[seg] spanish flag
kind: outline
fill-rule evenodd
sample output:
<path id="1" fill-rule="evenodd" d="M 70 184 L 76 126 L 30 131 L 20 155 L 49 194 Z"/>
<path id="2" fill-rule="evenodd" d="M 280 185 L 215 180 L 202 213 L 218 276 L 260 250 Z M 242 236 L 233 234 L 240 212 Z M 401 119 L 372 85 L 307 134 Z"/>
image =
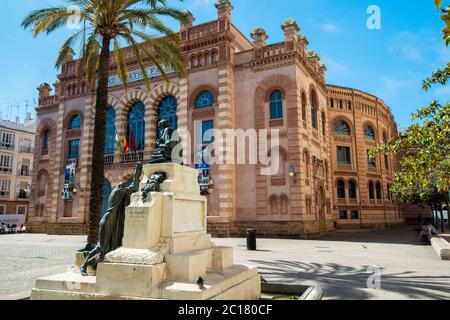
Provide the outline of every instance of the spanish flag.
<path id="1" fill-rule="evenodd" d="M 115 140 L 115 144 L 116 148 L 120 150 L 121 154 L 124 155 L 124 149 L 120 138 L 117 132 L 116 131 Z"/>

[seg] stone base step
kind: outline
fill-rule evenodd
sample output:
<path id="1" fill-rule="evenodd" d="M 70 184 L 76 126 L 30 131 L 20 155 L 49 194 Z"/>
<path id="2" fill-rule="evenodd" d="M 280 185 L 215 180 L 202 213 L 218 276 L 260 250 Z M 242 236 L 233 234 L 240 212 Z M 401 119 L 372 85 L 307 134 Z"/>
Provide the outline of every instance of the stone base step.
<path id="1" fill-rule="evenodd" d="M 200 289 L 195 282 L 163 282 L 158 286 L 154 287 L 148 296 L 135 296 L 129 293 L 120 291 L 112 292 L 99 292 L 99 286 L 96 293 L 95 277 L 85 277 L 79 278 L 77 275 L 70 273 L 39 279 L 37 283 L 36 288 L 32 290 L 31 296 L 31 300 L 259 300 L 261 297 L 261 280 L 256 267 L 252 267 L 243 265 L 235 265 L 226 269 L 221 273 L 208 273 L 205 277 L 205 288 Z M 80 290 L 66 284 L 72 281 L 76 282 L 77 278 L 81 284 Z"/>
<path id="2" fill-rule="evenodd" d="M 62 274 L 41 278 L 36 281 L 36 288 L 41 289 L 48 290 L 67 291 L 72 292 L 95 293 L 96 283 L 96 276 L 90 276 L 84 277 L 77 273 L 70 272 L 68 273 Z"/>

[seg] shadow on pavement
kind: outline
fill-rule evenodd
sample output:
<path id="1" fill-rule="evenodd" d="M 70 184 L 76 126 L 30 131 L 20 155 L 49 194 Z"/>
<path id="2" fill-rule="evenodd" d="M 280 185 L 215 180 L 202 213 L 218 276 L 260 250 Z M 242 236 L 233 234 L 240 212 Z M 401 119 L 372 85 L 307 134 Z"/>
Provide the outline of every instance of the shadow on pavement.
<path id="1" fill-rule="evenodd" d="M 285 261 L 281 260 L 273 261 L 252 260 L 251 262 L 257 264 L 260 269 L 261 276 L 291 284 L 314 283 L 323 287 L 325 291 L 325 299 L 352 300 L 383 299 L 383 293 L 375 292 L 374 289 L 368 289 L 367 281 L 373 272 L 369 271 L 371 266 L 354 267 L 330 263 L 325 264 L 311 263 L 306 263 L 295 261 Z M 447 299 L 450 295 L 450 276 L 414 276 L 415 272 L 408 271 L 397 273 L 393 273 L 385 274 L 381 269 L 381 291 L 388 293 L 396 293 L 401 295 L 408 299 L 418 300 L 421 299 Z"/>

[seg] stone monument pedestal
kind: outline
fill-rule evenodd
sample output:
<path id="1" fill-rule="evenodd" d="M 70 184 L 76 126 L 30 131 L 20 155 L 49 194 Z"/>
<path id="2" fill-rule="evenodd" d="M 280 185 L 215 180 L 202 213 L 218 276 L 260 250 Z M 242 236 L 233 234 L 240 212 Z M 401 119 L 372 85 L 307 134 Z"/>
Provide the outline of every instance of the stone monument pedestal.
<path id="1" fill-rule="evenodd" d="M 256 267 L 233 264 L 233 248 L 215 247 L 206 229 L 207 223 L 207 199 L 199 195 L 198 176 L 197 170 L 176 164 L 145 165 L 140 189 L 155 172 L 166 172 L 168 177 L 161 187 L 161 192 L 150 193 L 145 200 L 141 193 L 132 194 L 131 203 L 126 212 L 123 246 L 107 255 L 104 262 L 99 264 L 97 270 L 88 269 L 89 276 L 83 278 L 79 273 L 79 268 L 83 261 L 83 252 L 76 255 L 73 270 L 64 274 L 38 279 L 31 295 L 31 300 L 129 300 L 152 299 L 187 300 L 259 300 L 261 295 L 260 277 Z M 200 288 L 196 283 L 198 277 L 204 278 L 204 287 Z"/>

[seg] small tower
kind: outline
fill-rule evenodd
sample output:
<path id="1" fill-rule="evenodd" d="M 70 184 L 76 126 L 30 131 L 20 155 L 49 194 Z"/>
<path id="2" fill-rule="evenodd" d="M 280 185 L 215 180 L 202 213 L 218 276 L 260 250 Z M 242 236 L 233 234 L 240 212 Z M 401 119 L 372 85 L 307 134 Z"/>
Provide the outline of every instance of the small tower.
<path id="1" fill-rule="evenodd" d="M 47 83 L 42 83 L 37 89 L 39 92 L 39 99 L 42 99 L 50 96 L 50 93 L 52 90 L 51 86 Z"/>
<path id="2" fill-rule="evenodd" d="M 218 11 L 218 15 L 219 19 L 225 19 L 223 18 L 230 20 L 231 18 L 231 12 L 233 9 L 234 8 L 231 3 L 230 0 L 217 0 L 215 7 L 216 7 Z"/>
<path id="3" fill-rule="evenodd" d="M 187 9 L 184 13 L 185 20 L 182 24 L 181 22 L 181 30 L 185 30 L 190 28 L 193 26 L 193 22 L 196 20 L 192 13 L 188 10 Z"/>
<path id="4" fill-rule="evenodd" d="M 290 18 L 286 20 L 281 27 L 284 32 L 285 37 L 285 41 L 289 41 L 296 40 L 298 36 L 298 31 L 299 33 L 300 29 L 294 18 Z"/>
<path id="5" fill-rule="evenodd" d="M 266 32 L 262 27 L 256 27 L 251 34 L 251 38 L 253 39 L 253 43 L 256 48 L 260 48 L 266 46 L 266 42 L 269 37 Z"/>

